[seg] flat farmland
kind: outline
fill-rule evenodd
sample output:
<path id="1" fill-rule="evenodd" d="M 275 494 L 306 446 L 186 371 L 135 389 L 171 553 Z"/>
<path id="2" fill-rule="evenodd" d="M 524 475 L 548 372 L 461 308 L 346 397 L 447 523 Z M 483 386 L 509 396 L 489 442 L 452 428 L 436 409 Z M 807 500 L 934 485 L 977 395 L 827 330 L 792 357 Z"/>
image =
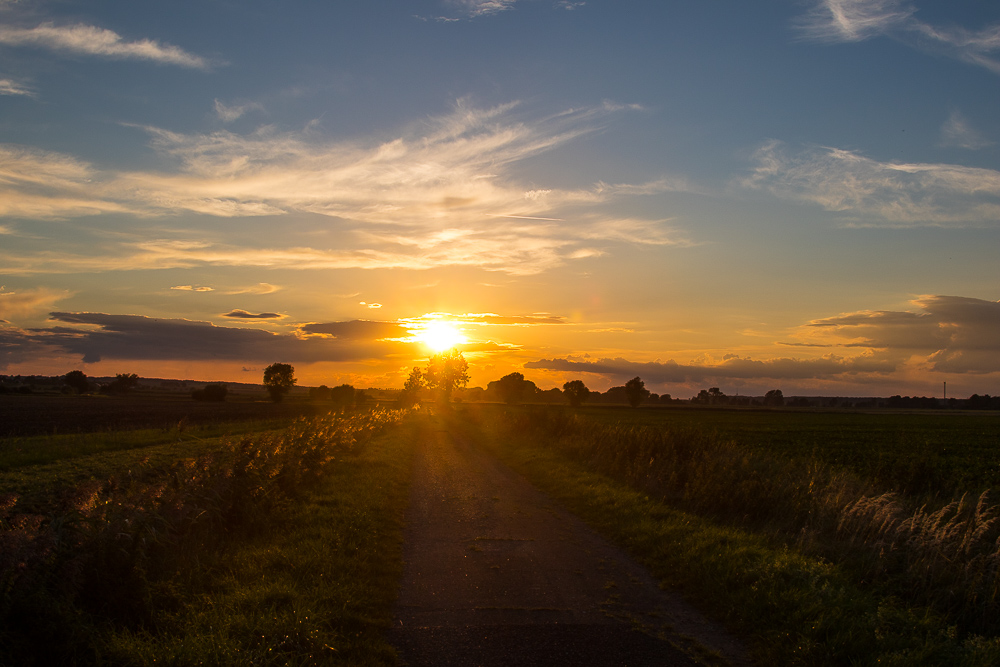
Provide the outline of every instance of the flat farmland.
<path id="1" fill-rule="evenodd" d="M 265 421 L 310 416 L 329 411 L 330 406 L 317 406 L 304 401 L 290 400 L 277 404 L 264 400 L 253 400 L 242 397 L 221 402 L 198 402 L 184 395 L 128 395 L 130 396 L 72 395 L 0 395 L 0 438 L 46 434 L 81 433 L 108 430 L 128 430 L 144 428 L 163 428 L 176 426 L 181 420 L 193 424 L 255 420 Z"/>
<path id="2" fill-rule="evenodd" d="M 591 406 L 578 411 L 581 417 L 604 424 L 677 428 L 711 432 L 755 450 L 794 459 L 812 459 L 851 471 L 886 489 L 912 494 L 950 495 L 967 491 L 974 492 L 1000 487 L 1000 413 L 964 411 L 881 411 L 705 408 L 687 407 L 642 408 Z"/>

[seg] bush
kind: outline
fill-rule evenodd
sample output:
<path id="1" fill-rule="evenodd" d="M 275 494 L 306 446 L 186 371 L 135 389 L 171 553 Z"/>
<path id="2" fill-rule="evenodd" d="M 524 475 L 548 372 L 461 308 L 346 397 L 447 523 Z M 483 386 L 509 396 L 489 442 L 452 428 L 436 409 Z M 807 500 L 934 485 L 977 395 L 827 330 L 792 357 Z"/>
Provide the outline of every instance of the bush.
<path id="1" fill-rule="evenodd" d="M 227 385 L 222 384 L 210 384 L 201 389 L 192 391 L 192 398 L 197 401 L 217 402 L 221 402 L 225 401 L 228 391 Z"/>

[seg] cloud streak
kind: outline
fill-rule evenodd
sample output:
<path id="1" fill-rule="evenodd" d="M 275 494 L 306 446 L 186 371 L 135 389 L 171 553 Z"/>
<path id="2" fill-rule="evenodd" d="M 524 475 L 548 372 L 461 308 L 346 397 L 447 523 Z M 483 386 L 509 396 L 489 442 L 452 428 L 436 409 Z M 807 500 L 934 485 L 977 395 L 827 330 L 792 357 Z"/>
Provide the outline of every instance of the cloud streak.
<path id="1" fill-rule="evenodd" d="M 5 79 L 0 79 L 0 95 L 16 96 L 36 97 L 36 92 L 25 85 L 10 79 L 3 78 Z"/>
<path id="2" fill-rule="evenodd" d="M 390 355 L 411 352 L 415 346 L 407 343 L 377 340 L 373 337 L 361 335 L 350 338 L 271 333 L 264 330 L 217 326 L 207 322 L 97 313 L 52 312 L 50 317 L 58 326 L 25 330 L 6 328 L 0 331 L 0 346 L 8 362 L 45 348 L 67 354 L 80 355 L 84 363 L 94 363 L 107 359 L 134 360 L 238 361 L 248 363 L 270 362 L 276 359 L 293 362 L 351 361 L 384 358 Z"/>
<path id="3" fill-rule="evenodd" d="M 880 162 L 843 149 L 816 147 L 793 151 L 779 141 L 772 141 L 760 148 L 753 157 L 756 163 L 751 175 L 740 181 L 744 187 L 766 190 L 781 198 L 817 204 L 825 210 L 842 214 L 854 223 L 862 225 L 907 226 L 930 225 L 942 226 L 995 225 L 1000 219 L 1000 171 L 947 164 Z"/>
<path id="4" fill-rule="evenodd" d="M 300 248 L 250 249 L 228 248 L 206 241 L 149 242 L 122 260 L 121 266 L 187 266 L 199 264 L 285 266 L 304 268 L 428 268 L 453 265 L 474 266 L 517 274 L 539 273 L 574 258 L 599 256 L 608 243 L 690 245 L 666 220 L 623 219 L 603 211 L 607 205 L 621 199 L 687 189 L 685 182 L 666 178 L 634 185 L 597 183 L 586 189 L 527 188 L 514 177 L 518 162 L 558 148 L 598 129 L 615 111 L 604 106 L 569 111 L 528 123 L 514 117 L 514 104 L 479 110 L 459 103 L 451 114 L 426 120 L 393 139 L 357 143 L 328 141 L 310 131 L 286 134 L 266 126 L 246 136 L 226 131 L 205 135 L 184 135 L 147 127 L 157 151 L 181 165 L 178 172 L 102 172 L 69 156 L 0 146 L 0 213 L 29 218 L 60 218 L 122 211 L 145 217 L 195 213 L 219 217 L 244 217 L 310 214 L 324 216 L 345 242 L 335 251 Z M 32 259 L 46 264 L 44 255 Z"/>
<path id="5" fill-rule="evenodd" d="M 846 375 L 890 373 L 897 369 L 895 363 L 869 355 L 861 355 L 847 358 L 831 355 L 818 359 L 781 358 L 764 360 L 729 355 L 718 363 L 710 364 L 682 364 L 672 360 L 665 362 L 635 362 L 620 358 L 604 358 L 593 361 L 581 361 L 568 358 L 543 359 L 523 364 L 525 368 L 570 372 L 592 373 L 619 380 L 640 376 L 647 382 L 658 383 L 686 383 L 734 379 L 744 380 L 753 379 L 794 380 L 825 378 L 833 378 Z"/>
<path id="6" fill-rule="evenodd" d="M 941 136 L 940 145 L 946 147 L 957 147 L 972 150 L 978 150 L 990 146 L 993 142 L 989 141 L 970 125 L 967 120 L 958 110 L 952 111 L 941 129 Z"/>
<path id="7" fill-rule="evenodd" d="M 98 56 L 115 59 L 127 59 L 151 61 L 157 63 L 199 69 L 209 69 L 209 63 L 206 59 L 188 52 L 178 47 L 148 39 L 128 42 L 112 30 L 82 24 L 58 26 L 48 22 L 33 28 L 26 28 L 11 26 L 0 26 L 0 44 L 11 46 L 29 46 L 82 55 Z"/>
<path id="8" fill-rule="evenodd" d="M 992 55 L 1000 50 L 1000 25 L 989 26 L 976 31 L 958 27 L 938 27 L 918 20 L 915 16 L 917 9 L 909 3 L 898 0 L 822 0 L 814 3 L 810 10 L 794 23 L 803 39 L 828 43 L 857 42 L 880 36 L 887 36 L 922 50 L 946 55 L 987 69 L 1000 75 L 1000 61 Z"/>

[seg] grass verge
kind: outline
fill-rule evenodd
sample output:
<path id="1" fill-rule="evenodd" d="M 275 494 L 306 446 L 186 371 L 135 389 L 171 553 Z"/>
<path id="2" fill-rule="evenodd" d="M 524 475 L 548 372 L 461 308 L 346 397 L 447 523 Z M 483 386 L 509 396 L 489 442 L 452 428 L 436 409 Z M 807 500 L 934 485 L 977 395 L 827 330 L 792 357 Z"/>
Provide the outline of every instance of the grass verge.
<path id="1" fill-rule="evenodd" d="M 859 586 L 837 566 L 781 546 L 764 536 L 675 510 L 620 482 L 594 472 L 545 446 L 544 440 L 484 428 L 476 435 L 509 464 L 643 562 L 666 586 L 683 592 L 691 601 L 747 638 L 760 664 L 805 665 L 994 665 L 1000 663 L 1000 641 L 970 635 L 962 636 L 942 617 L 928 608 L 913 607 Z"/>

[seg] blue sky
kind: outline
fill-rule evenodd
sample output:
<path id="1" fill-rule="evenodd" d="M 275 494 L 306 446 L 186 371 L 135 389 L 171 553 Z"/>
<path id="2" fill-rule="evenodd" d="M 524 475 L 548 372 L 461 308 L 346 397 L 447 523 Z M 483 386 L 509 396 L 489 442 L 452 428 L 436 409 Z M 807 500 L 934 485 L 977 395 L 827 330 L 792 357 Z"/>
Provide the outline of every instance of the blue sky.
<path id="1" fill-rule="evenodd" d="M 1000 393 L 1000 298 L 995 256 L 1000 244 L 1000 6 L 982 2 L 823 1 L 682 3 L 531 0 L 388 0 L 365 3 L 285 2 L 5 2 L 0 10 L 0 373 L 120 373 L 253 382 L 271 361 L 292 362 L 304 383 L 396 387 L 430 352 L 419 336 L 429 321 L 447 320 L 463 335 L 475 385 L 517 369 L 544 388 L 578 378 L 601 390 L 640 374 L 654 391 L 688 397 L 709 384 L 729 393 L 938 394 L 945 380 L 956 394 Z"/>

